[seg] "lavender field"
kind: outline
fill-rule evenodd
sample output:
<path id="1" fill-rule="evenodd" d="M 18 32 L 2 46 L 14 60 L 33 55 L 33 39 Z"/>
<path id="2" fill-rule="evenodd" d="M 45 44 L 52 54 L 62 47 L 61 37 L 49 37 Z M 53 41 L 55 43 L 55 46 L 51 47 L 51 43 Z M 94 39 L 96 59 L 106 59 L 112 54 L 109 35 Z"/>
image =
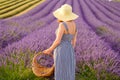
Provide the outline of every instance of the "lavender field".
<path id="1" fill-rule="evenodd" d="M 76 63 L 77 61 L 76 70 L 76 80 L 120 80 L 120 4 L 119 0 L 114 1 L 104 0 L 35 0 L 31 3 L 30 0 L 15 0 L 18 2 L 14 2 L 14 0 L 0 0 L 0 80 L 48 80 L 48 78 L 37 77 L 33 74 L 31 69 L 32 65 L 31 66 L 32 59 L 35 53 L 42 51 L 50 47 L 52 43 L 55 39 L 55 30 L 57 29 L 58 25 L 56 18 L 53 16 L 52 12 L 58 8 L 63 4 L 70 4 L 73 8 L 73 12 L 75 12 L 78 16 L 79 14 L 79 18 L 75 21 L 78 29 L 77 43 L 75 49 Z M 25 9 L 34 4 L 38 4 L 34 8 L 30 8 L 29 11 L 23 12 L 24 10 Z M 15 4 L 19 2 L 21 3 L 17 4 Z M 22 8 L 19 7 L 22 6 Z"/>

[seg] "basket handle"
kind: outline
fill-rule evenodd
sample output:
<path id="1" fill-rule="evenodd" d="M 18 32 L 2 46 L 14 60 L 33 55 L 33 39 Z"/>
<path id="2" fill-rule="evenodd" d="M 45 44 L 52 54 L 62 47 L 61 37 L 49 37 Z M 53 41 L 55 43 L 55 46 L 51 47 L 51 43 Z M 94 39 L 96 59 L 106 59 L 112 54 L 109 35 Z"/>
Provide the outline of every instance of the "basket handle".
<path id="1" fill-rule="evenodd" d="M 49 53 L 51 54 L 46 54 L 52 56 L 54 59 L 53 54 Z M 41 54 L 44 54 L 42 51 Z"/>

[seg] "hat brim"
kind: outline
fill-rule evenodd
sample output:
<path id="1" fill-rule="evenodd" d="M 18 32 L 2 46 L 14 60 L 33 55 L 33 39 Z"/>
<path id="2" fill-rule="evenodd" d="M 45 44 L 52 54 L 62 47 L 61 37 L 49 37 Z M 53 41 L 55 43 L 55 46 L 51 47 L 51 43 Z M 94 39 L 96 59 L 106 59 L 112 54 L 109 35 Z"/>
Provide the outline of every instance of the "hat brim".
<path id="1" fill-rule="evenodd" d="M 79 16 L 72 12 L 73 13 L 67 14 L 65 15 L 61 14 L 60 9 L 57 9 L 57 10 L 53 12 L 53 15 L 58 19 L 64 21 L 74 20 L 78 18 Z"/>

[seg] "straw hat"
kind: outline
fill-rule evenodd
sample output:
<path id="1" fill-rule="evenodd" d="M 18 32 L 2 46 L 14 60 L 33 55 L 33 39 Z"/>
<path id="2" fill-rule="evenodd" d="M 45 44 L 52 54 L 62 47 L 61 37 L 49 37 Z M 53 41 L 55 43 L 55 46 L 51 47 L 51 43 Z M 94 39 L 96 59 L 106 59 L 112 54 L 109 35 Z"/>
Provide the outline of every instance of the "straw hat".
<path id="1" fill-rule="evenodd" d="M 53 15 L 60 20 L 65 21 L 74 20 L 78 18 L 79 16 L 72 12 L 72 8 L 69 4 L 65 4 L 60 7 L 60 8 L 53 12 Z"/>

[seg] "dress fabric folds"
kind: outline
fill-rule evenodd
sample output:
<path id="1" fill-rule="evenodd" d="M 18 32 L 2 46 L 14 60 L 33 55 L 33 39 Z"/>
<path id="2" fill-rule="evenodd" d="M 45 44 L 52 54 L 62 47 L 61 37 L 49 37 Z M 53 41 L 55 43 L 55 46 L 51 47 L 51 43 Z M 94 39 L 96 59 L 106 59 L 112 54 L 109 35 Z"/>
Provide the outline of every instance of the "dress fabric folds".
<path id="1" fill-rule="evenodd" d="M 61 42 L 54 50 L 54 60 L 55 70 L 54 74 L 55 76 L 55 80 L 75 80 L 75 65 L 76 67 L 75 53 L 71 43 L 72 38 L 73 40 L 74 35 L 67 33 L 69 34 L 63 34 L 61 41 Z M 66 23 L 64 21 L 63 23 L 65 28 L 68 32 L 68 28 Z"/>

